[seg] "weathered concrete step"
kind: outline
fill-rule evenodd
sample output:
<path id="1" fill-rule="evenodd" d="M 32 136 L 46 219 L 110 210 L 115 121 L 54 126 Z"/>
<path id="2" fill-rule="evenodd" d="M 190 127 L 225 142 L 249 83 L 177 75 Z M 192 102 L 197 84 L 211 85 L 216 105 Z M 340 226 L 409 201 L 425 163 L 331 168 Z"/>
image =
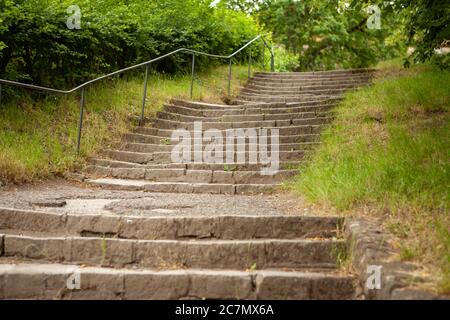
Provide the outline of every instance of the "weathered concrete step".
<path id="1" fill-rule="evenodd" d="M 134 133 L 130 134 L 125 134 L 123 137 L 124 142 L 137 143 L 155 144 L 166 145 L 172 145 L 171 139 L 168 137 L 163 137 L 150 134 L 153 133 L 157 133 L 157 129 L 147 128 L 149 129 L 144 131 L 149 134 Z M 287 144 L 309 142 L 316 142 L 320 140 L 320 134 L 316 133 L 311 134 L 285 135 L 279 137 L 279 142 L 282 144 Z M 204 143 L 203 139 L 191 139 L 192 144 L 197 144 Z"/>
<path id="2" fill-rule="evenodd" d="M 225 269 L 245 270 L 250 268 L 254 265 L 260 269 L 275 268 L 336 267 L 337 253 L 345 251 L 345 242 L 338 240 L 288 240 L 272 239 L 250 240 L 203 240 L 199 241 L 191 240 L 131 240 L 96 237 L 41 237 L 12 234 L 3 234 L 3 256 L 11 258 L 22 258 L 50 262 L 117 267 L 130 266 L 141 268 L 167 268 L 171 269 L 190 268 Z"/>
<path id="3" fill-rule="evenodd" d="M 142 153 L 165 152 L 170 152 L 174 149 L 174 145 L 148 144 L 142 143 L 125 143 L 119 150 L 125 151 Z M 280 151 L 293 151 L 310 150 L 319 145 L 319 142 L 305 142 L 303 143 L 297 143 L 279 144 L 278 147 Z M 207 142 L 202 144 L 192 144 L 192 148 L 204 150 L 207 148 Z M 249 149 L 247 145 L 240 144 L 236 144 L 233 149 L 236 150 L 244 150 Z M 227 145 L 216 145 L 216 151 L 221 149 L 226 153 Z M 272 145 L 269 144 L 267 147 L 268 152 L 272 150 Z"/>
<path id="4" fill-rule="evenodd" d="M 329 94 L 341 94 L 347 91 L 351 90 L 356 88 L 344 88 L 324 89 L 318 88 L 320 89 L 306 90 L 280 90 L 276 91 L 268 90 L 253 89 L 249 88 L 244 88 L 241 90 L 241 94 L 249 94 L 277 96 L 302 96 L 306 94 L 328 95 Z"/>
<path id="5" fill-rule="evenodd" d="M 239 122 L 208 122 L 202 123 L 202 129 L 206 130 L 214 129 L 221 130 L 247 128 L 263 128 L 286 127 L 292 126 L 313 125 L 319 125 L 328 123 L 333 119 L 328 117 L 316 117 L 284 120 L 247 121 Z M 152 119 L 152 128 L 173 130 L 177 129 L 194 130 L 195 126 L 194 122 L 183 122 L 158 118 Z"/>
<path id="6" fill-rule="evenodd" d="M 291 126 L 277 127 L 263 127 L 268 130 L 269 137 L 273 131 L 271 130 L 279 130 L 279 136 L 295 135 L 304 134 L 319 134 L 322 130 L 324 126 L 322 125 L 289 125 Z M 158 136 L 162 139 L 171 137 L 174 131 L 170 129 L 163 129 L 147 127 L 139 127 L 135 129 L 135 133 L 147 135 L 154 135 Z M 257 134 L 261 127 L 254 127 L 252 128 L 243 128 L 245 132 L 251 132 L 255 131 Z M 189 130 L 192 139 L 196 139 L 196 136 L 194 136 L 195 130 Z M 227 130 L 220 130 L 224 138 L 226 136 Z M 291 122 L 301 122 L 302 119 L 295 119 Z"/>
<path id="7" fill-rule="evenodd" d="M 343 224 L 343 219 L 338 217 L 313 216 L 259 215 L 228 215 L 225 211 L 223 215 L 205 216 L 191 216 L 187 215 L 167 216 L 134 216 L 126 213 L 120 214 L 91 214 L 53 213 L 5 208 L 0 208 L 0 230 L 17 230 L 29 232 L 58 233 L 73 236 L 93 236 L 109 238 L 128 239 L 180 240 L 187 239 L 213 239 L 232 240 L 255 239 L 286 239 L 325 238 L 336 237 L 338 228 Z"/>
<path id="8" fill-rule="evenodd" d="M 323 99 L 312 103 L 297 103 L 289 105 L 285 103 L 280 103 L 278 108 L 238 108 L 231 108 L 227 110 L 199 110 L 186 107 L 171 105 L 165 105 L 164 111 L 169 113 L 190 116 L 210 118 L 214 118 L 232 116 L 230 117 L 238 116 L 255 116 L 290 113 L 290 114 L 297 113 L 327 111 L 336 106 L 339 100 L 327 100 Z"/>
<path id="9" fill-rule="evenodd" d="M 195 158 L 195 151 L 190 152 L 190 162 L 186 161 L 182 162 L 179 158 L 173 159 L 173 152 L 165 152 L 143 153 L 133 152 L 118 150 L 103 150 L 103 154 L 111 159 L 124 162 L 129 162 L 141 164 L 177 163 L 193 163 Z M 228 161 L 228 165 L 239 164 L 243 164 L 252 163 L 257 164 L 262 162 L 261 159 L 263 153 L 253 151 L 249 152 L 235 152 L 233 160 L 223 159 L 223 161 Z M 293 151 L 279 151 L 278 154 L 279 155 L 278 159 L 274 159 L 274 161 L 298 161 L 304 158 L 309 151 L 310 150 L 295 150 Z M 272 155 L 268 153 L 267 157 L 272 157 Z M 204 163 L 208 163 L 206 160 Z"/>
<path id="10" fill-rule="evenodd" d="M 318 71 L 296 72 L 264 72 L 266 71 L 260 72 L 255 72 L 255 75 L 278 76 L 279 75 L 314 75 L 332 75 L 339 74 L 337 75 L 348 74 L 359 74 L 372 73 L 378 70 L 374 68 L 354 68 L 352 69 L 340 69 L 332 70 Z"/>
<path id="11" fill-rule="evenodd" d="M 284 88 L 289 89 L 302 87 L 329 86 L 351 85 L 355 85 L 357 86 L 362 85 L 366 85 L 372 81 L 370 78 L 366 79 L 362 79 L 332 80 L 323 80 L 305 81 L 301 80 L 283 81 L 276 81 L 266 80 L 253 78 L 248 81 L 246 85 L 262 87 L 268 89 L 280 89 Z"/>
<path id="12" fill-rule="evenodd" d="M 140 190 L 148 192 L 173 193 L 221 194 L 226 194 L 230 195 L 239 194 L 251 194 L 270 193 L 275 192 L 279 188 L 279 184 L 242 184 L 238 185 L 228 184 L 211 184 L 193 183 L 159 182 L 151 182 L 143 180 L 104 179 L 93 179 L 85 181 L 92 185 L 115 190 L 131 190 L 135 191 Z"/>
<path id="13" fill-rule="evenodd" d="M 328 99 L 339 98 L 339 96 L 331 95 L 330 96 L 326 95 L 317 95 L 307 94 L 300 96 L 296 97 L 288 96 L 283 96 L 279 97 L 262 95 L 258 95 L 240 94 L 238 98 L 239 100 L 251 102 L 257 101 L 264 102 L 269 102 L 292 103 L 296 103 L 309 100 L 318 99 Z"/>
<path id="14" fill-rule="evenodd" d="M 356 82 L 350 82 L 346 83 L 337 83 L 327 84 L 305 85 L 301 85 L 295 86 L 291 85 L 287 86 L 273 86 L 268 84 L 264 85 L 248 83 L 243 89 L 249 89 L 256 90 L 264 92 L 288 92 L 286 93 L 295 92 L 301 92 L 310 90 L 323 89 L 349 89 L 354 88 L 359 86 L 360 84 Z"/>
<path id="15" fill-rule="evenodd" d="M 228 168 L 232 171 L 255 171 L 260 170 L 261 166 L 260 164 L 232 164 L 232 165 L 223 163 L 209 164 L 191 163 L 193 164 L 176 164 L 172 163 L 144 165 L 136 163 L 117 161 L 109 159 L 97 159 L 95 158 L 90 160 L 90 164 L 96 166 L 100 166 L 112 168 L 129 168 L 152 169 L 174 169 L 199 170 L 224 170 L 224 168 Z M 280 161 L 280 170 L 297 170 L 302 165 L 302 161 Z"/>
<path id="16" fill-rule="evenodd" d="M 173 105 L 192 109 L 196 110 L 221 111 L 226 111 L 236 109 L 236 110 L 243 109 L 247 110 L 256 109 L 276 109 L 282 107 L 284 107 L 283 103 L 279 103 L 277 102 L 273 103 L 261 102 L 255 102 L 250 104 L 240 105 L 219 105 L 193 101 L 172 99 L 168 105 Z M 297 103 L 297 106 L 313 106 L 318 103 L 322 103 L 326 101 L 326 99 L 316 99 Z"/>
<path id="17" fill-rule="evenodd" d="M 354 298 L 355 293 L 354 278 L 329 272 L 272 271 L 268 270 L 251 272 L 223 270 L 143 270 L 115 269 L 92 267 L 81 268 L 75 265 L 14 263 L 0 260 L 0 299 L 69 299 L 116 300 L 120 299 L 135 300 L 177 300 L 181 299 L 262 300 L 305 300 L 310 299 L 341 300 Z M 77 278 L 80 282 L 79 290 L 74 286 L 68 286 L 69 281 Z"/>
<path id="18" fill-rule="evenodd" d="M 165 111 L 161 111 L 157 113 L 156 118 L 175 121 L 184 122 L 192 122 L 196 121 L 211 122 L 218 122 L 222 123 L 231 122 L 244 122 L 267 121 L 285 120 L 298 119 L 305 119 L 317 117 L 330 117 L 332 112 L 326 111 L 315 111 L 292 113 L 264 114 L 255 114 L 233 115 L 226 115 L 218 117 L 191 116 L 177 113 L 173 113 Z"/>
<path id="19" fill-rule="evenodd" d="M 87 166 L 84 171 L 92 177 L 111 177 L 119 179 L 125 179 L 144 180 L 158 182 L 176 182 L 199 183 L 243 184 L 269 184 L 280 183 L 284 180 L 293 177 L 298 174 L 298 170 L 280 170 L 275 175 L 267 176 L 262 175 L 260 171 L 244 171 L 204 170 L 168 169 L 150 169 L 128 168 L 111 168 L 99 166 Z"/>
<path id="20" fill-rule="evenodd" d="M 299 80 L 304 81 L 325 80 L 335 80 L 360 79 L 365 79 L 373 77 L 373 73 L 366 73 L 350 74 L 352 75 L 346 74 L 339 74 L 333 75 L 319 74 L 309 75 L 301 74 L 284 73 L 286 74 L 270 75 L 256 74 L 251 78 L 257 79 L 270 80 L 274 80 L 274 81 L 278 80 L 291 81 Z"/>

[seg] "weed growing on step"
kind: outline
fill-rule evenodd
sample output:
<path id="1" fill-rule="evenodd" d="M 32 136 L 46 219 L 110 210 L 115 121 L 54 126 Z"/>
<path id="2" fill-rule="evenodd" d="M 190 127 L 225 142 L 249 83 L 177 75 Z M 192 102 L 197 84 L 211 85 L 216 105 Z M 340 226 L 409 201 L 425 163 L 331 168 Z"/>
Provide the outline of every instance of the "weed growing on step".
<path id="1" fill-rule="evenodd" d="M 450 167 L 449 159 L 450 131 L 450 73 L 437 71 L 424 67 L 408 71 L 404 76 L 378 80 L 374 86 L 348 94 L 343 102 L 336 109 L 335 122 L 324 132 L 321 147 L 311 156 L 309 164 L 300 174 L 291 188 L 303 194 L 311 201 L 333 206 L 343 211 L 371 213 L 383 218 L 387 227 L 402 240 L 400 244 L 403 259 L 417 261 L 428 267 L 442 292 L 450 293 L 450 217 L 449 213 Z"/>

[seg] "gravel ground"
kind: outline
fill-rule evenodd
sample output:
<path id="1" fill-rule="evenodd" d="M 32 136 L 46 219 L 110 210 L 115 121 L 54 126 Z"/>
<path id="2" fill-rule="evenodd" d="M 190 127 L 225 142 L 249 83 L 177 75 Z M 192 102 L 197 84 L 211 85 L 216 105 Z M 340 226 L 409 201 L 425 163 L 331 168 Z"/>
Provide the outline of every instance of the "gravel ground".
<path id="1" fill-rule="evenodd" d="M 125 191 L 107 190 L 58 179 L 31 185 L 0 188 L 0 207 L 45 211 L 96 214 L 106 213 L 112 214 L 168 216 L 179 215 L 310 215 L 313 209 L 305 205 L 302 200 L 287 193 L 280 193 L 269 195 L 225 195 L 191 194 L 153 193 L 138 191 Z M 316 209 L 314 215 L 320 214 Z"/>

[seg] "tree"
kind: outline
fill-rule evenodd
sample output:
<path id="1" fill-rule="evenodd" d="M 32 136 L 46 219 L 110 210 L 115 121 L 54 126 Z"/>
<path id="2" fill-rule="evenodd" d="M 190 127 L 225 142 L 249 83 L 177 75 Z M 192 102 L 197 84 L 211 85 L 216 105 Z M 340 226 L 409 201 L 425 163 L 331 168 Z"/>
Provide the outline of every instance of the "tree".
<path id="1" fill-rule="evenodd" d="M 346 1 L 334 0 L 271 0 L 259 13 L 260 20 L 264 26 L 273 32 L 274 39 L 283 44 L 292 53 L 299 56 L 299 65 L 301 70 L 316 69 L 328 69 L 358 67 L 366 67 L 376 62 L 386 51 L 384 41 L 391 31 L 391 20 L 385 20 L 380 29 L 371 29 L 367 27 L 368 13 L 362 5 L 349 5 Z"/>

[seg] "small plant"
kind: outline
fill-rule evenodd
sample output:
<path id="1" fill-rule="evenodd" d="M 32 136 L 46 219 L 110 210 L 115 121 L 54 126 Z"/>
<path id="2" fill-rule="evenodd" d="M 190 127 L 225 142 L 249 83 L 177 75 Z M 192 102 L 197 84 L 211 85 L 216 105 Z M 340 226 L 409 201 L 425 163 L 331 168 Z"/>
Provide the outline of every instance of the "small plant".
<path id="1" fill-rule="evenodd" d="M 225 164 L 224 167 L 224 171 L 227 172 L 233 172 L 237 170 L 237 166 L 231 166 L 227 164 Z"/>
<path id="2" fill-rule="evenodd" d="M 162 145 L 171 145 L 171 140 L 169 138 L 165 138 L 161 140 L 160 143 Z"/>
<path id="3" fill-rule="evenodd" d="M 253 272 L 257 270 L 257 265 L 258 264 L 254 263 L 245 271 L 248 272 Z"/>
<path id="4" fill-rule="evenodd" d="M 107 249 L 107 245 L 105 236 L 103 236 L 102 240 L 101 238 L 101 243 L 102 259 L 102 263 L 103 265 L 106 260 Z"/>

